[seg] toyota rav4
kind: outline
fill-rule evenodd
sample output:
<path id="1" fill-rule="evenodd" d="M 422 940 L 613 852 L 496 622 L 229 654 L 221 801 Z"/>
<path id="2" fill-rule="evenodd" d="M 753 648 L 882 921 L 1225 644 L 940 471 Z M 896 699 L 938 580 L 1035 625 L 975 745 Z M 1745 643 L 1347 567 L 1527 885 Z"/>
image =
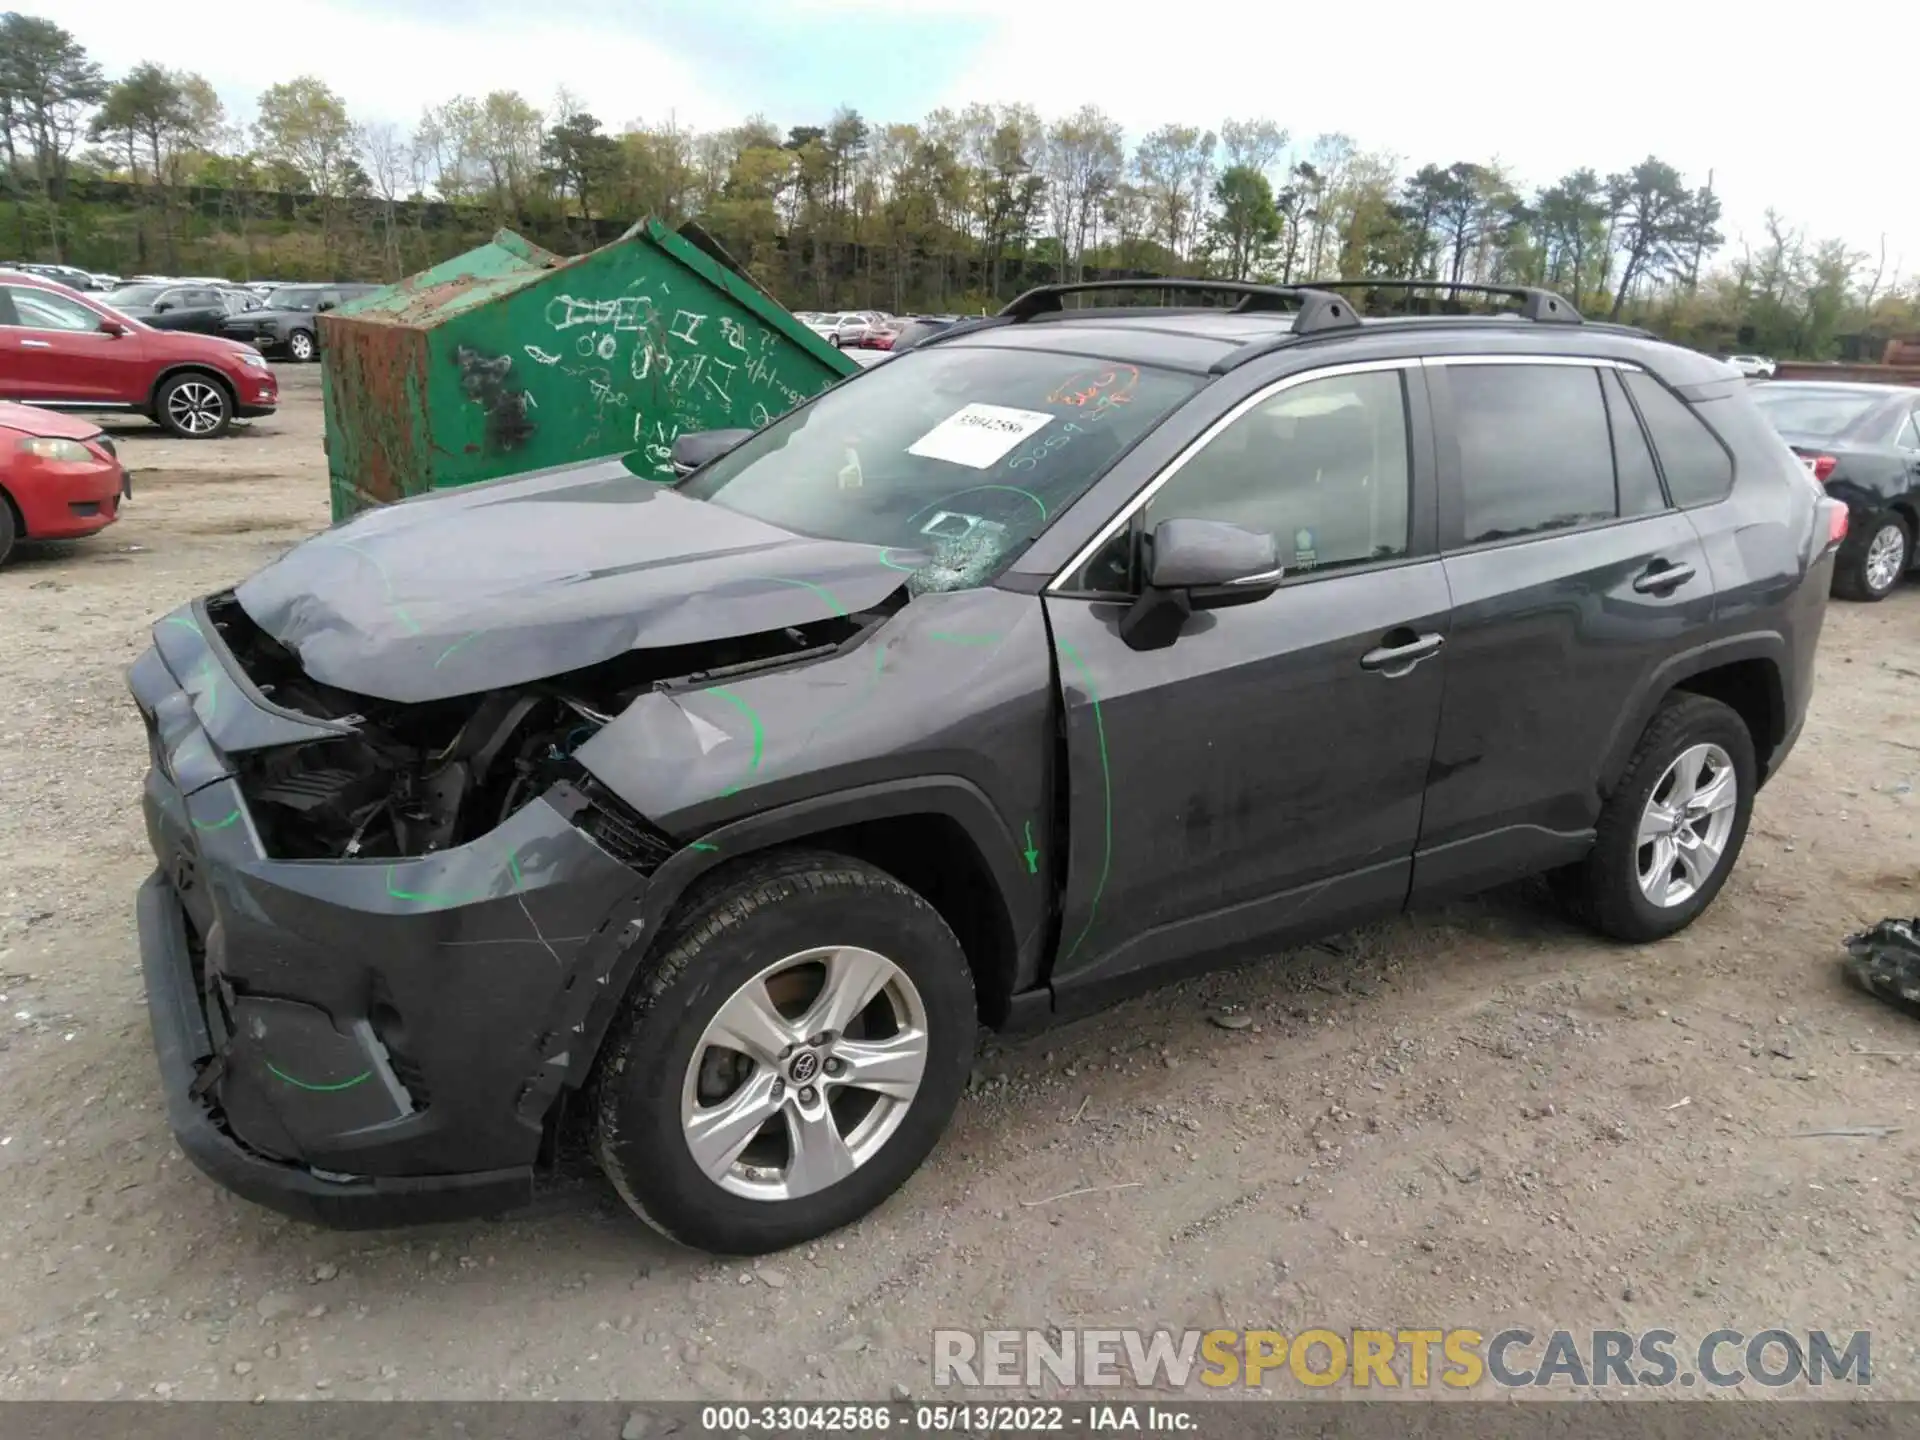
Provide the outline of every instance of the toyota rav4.
<path id="1" fill-rule="evenodd" d="M 584 463 L 394 504 L 319 535 L 237 586 L 164 616 L 129 678 L 152 742 L 144 809 L 158 868 L 139 896 L 140 944 L 172 1127 L 195 1162 L 246 1197 L 342 1226 L 502 1210 L 526 1199 L 570 1112 L 591 1127 L 596 1158 L 636 1212 L 673 1237 L 722 1252 L 767 1252 L 846 1224 L 898 1188 L 930 1152 L 964 1089 L 979 1027 L 1029 1027 L 1180 975 L 1538 871 L 1603 935 L 1653 942 L 1693 922 L 1736 864 L 1755 797 L 1800 733 L 1843 512 L 1769 428 L 1731 368 L 1525 290 L 1505 315 L 1358 318 L 1342 281 L 1309 289 L 1171 282 L 1237 302 L 1178 310 L 1068 307 L 1098 285 L 1047 287 L 844 382 L 748 437 L 683 437 L 682 454 L 722 452 L 663 484 L 643 457 Z"/>

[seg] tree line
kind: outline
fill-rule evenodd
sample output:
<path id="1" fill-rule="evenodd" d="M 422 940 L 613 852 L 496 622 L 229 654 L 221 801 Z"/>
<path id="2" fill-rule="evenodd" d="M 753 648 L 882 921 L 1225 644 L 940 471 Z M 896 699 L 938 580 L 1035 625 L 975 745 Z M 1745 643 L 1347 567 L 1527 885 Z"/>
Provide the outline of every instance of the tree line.
<path id="1" fill-rule="evenodd" d="M 265 88 L 249 124 L 236 121 L 204 78 L 146 62 L 111 80 L 70 33 L 44 17 L 0 15 L 0 130 L 15 258 L 60 259 L 97 269 L 286 278 L 393 279 L 447 257 L 504 223 L 561 249 L 588 246 L 640 215 L 698 222 L 779 299 L 798 308 L 972 311 L 997 305 L 1031 282 L 1118 275 L 1182 275 L 1292 282 L 1337 275 L 1549 286 L 1590 314 L 1644 324 L 1694 345 L 1824 358 L 1920 328 L 1920 286 L 1842 240 L 1814 238 L 1771 210 L 1759 241 L 1729 248 L 1711 175 L 1691 178 L 1654 155 L 1615 171 L 1586 165 L 1534 186 L 1493 160 L 1410 165 L 1339 134 L 1297 134 L 1267 118 L 1228 119 L 1213 127 L 1172 124 L 1133 138 L 1096 106 L 1049 121 L 1025 104 L 936 110 L 919 122 L 873 124 L 852 108 L 783 131 L 760 115 L 716 132 L 633 122 L 615 133 L 564 90 L 545 108 L 510 90 L 429 105 L 411 128 L 358 121 L 323 79 L 304 74 Z"/>

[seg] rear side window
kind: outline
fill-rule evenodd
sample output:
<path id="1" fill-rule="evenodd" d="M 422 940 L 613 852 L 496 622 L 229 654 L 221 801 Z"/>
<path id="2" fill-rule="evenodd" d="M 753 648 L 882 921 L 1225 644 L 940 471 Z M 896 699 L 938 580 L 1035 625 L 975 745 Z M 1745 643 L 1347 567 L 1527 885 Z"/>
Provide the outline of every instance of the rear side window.
<path id="1" fill-rule="evenodd" d="M 1447 369 L 1461 454 L 1463 499 L 1462 538 L 1469 545 L 1577 527 L 1615 518 L 1616 506 L 1612 437 L 1597 370 L 1579 365 L 1454 365 Z"/>
<path id="2" fill-rule="evenodd" d="M 1607 369 L 1601 375 L 1612 435 L 1617 482 L 1618 513 L 1623 517 L 1656 513 L 1667 508 L 1657 469 L 1642 428 L 1625 394 L 1618 373 Z"/>
<path id="3" fill-rule="evenodd" d="M 1623 378 L 1650 436 L 1672 499 L 1677 506 L 1685 507 L 1717 502 L 1730 494 L 1733 478 L 1733 464 L 1729 452 L 1692 410 L 1652 377 L 1640 372 L 1627 372 Z"/>

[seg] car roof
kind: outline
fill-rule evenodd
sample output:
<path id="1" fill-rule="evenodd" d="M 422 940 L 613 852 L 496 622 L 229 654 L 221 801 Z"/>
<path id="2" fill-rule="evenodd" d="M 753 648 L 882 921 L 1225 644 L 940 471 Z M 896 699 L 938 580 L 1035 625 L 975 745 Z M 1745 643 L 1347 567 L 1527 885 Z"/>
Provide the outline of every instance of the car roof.
<path id="1" fill-rule="evenodd" d="M 1920 390 L 1912 386 L 1885 382 L 1875 382 L 1815 379 L 1768 380 L 1761 388 L 1769 390 L 1791 389 L 1851 393 L 1895 398 L 1904 395 L 1920 403 Z"/>
<path id="2" fill-rule="evenodd" d="M 1412 352 L 1568 355 L 1629 360 L 1646 366 L 1670 385 L 1681 387 L 1737 380 L 1737 372 L 1714 358 L 1667 343 L 1635 328 L 1599 323 L 1532 323 L 1516 314 L 1363 317 L 1356 326 L 1293 338 L 1295 315 L 1272 311 L 1130 307 L 1123 309 L 1061 310 L 1014 323 L 956 326 L 931 342 L 939 348 L 974 347 L 1066 352 L 1098 360 L 1203 373 L 1231 367 L 1258 350 L 1297 353 L 1324 364 L 1330 348 L 1364 352 L 1341 358 L 1380 358 Z"/>

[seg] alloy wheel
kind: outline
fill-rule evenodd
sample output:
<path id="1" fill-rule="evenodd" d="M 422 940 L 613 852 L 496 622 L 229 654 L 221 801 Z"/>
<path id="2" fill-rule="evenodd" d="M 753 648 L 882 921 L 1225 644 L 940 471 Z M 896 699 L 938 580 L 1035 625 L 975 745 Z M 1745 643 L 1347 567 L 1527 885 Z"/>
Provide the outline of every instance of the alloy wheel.
<path id="1" fill-rule="evenodd" d="M 310 360 L 314 352 L 314 341 L 303 332 L 295 332 L 289 338 L 288 344 L 289 352 L 295 360 L 303 362 Z"/>
<path id="2" fill-rule="evenodd" d="M 198 436 L 210 434 L 219 429 L 226 417 L 226 401 L 223 393 L 212 382 L 190 379 L 177 384 L 168 396 L 166 402 L 168 416 L 182 433 Z"/>
<path id="3" fill-rule="evenodd" d="M 1738 783 L 1731 756 L 1717 744 L 1705 743 L 1687 747 L 1666 769 L 1644 807 L 1637 834 L 1636 865 L 1641 892 L 1655 906 L 1670 908 L 1687 903 L 1709 882 L 1723 858 L 1732 833 L 1738 800 Z"/>
<path id="4" fill-rule="evenodd" d="M 730 996 L 704 1030 L 687 1067 L 682 1096 L 682 1129 L 693 1159 L 703 1173 L 730 1194 L 763 1201 L 791 1200 L 826 1189 L 875 1157 L 898 1130 L 919 1091 L 929 1055 L 928 1020 L 922 997 L 905 972 L 886 957 L 858 947 L 825 946 L 790 955 L 761 971 Z"/>
<path id="5" fill-rule="evenodd" d="M 1897 523 L 1888 521 L 1874 534 L 1866 552 L 1864 565 L 1865 577 L 1870 588 L 1877 594 L 1887 591 L 1896 583 L 1905 567 L 1907 543 L 1904 529 Z"/>

